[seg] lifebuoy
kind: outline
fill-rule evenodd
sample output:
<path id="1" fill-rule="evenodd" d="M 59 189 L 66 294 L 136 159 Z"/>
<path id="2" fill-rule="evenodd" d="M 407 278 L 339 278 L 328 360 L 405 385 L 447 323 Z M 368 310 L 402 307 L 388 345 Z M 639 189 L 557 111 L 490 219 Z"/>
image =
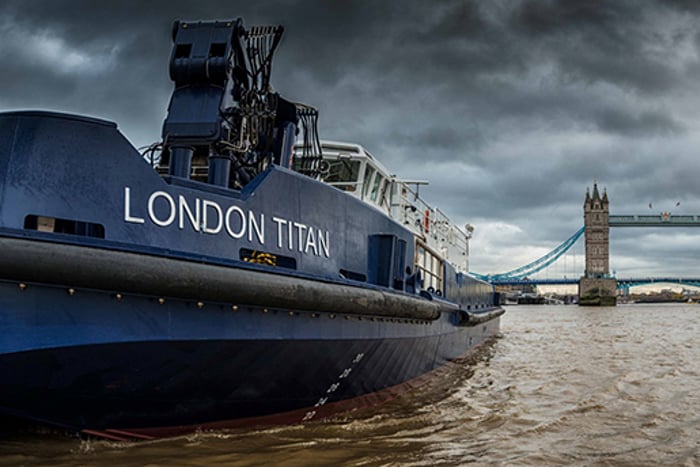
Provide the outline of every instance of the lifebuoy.
<path id="1" fill-rule="evenodd" d="M 429 218 L 430 212 L 427 208 L 424 212 L 423 226 L 424 228 L 425 233 L 428 233 L 429 231 Z"/>

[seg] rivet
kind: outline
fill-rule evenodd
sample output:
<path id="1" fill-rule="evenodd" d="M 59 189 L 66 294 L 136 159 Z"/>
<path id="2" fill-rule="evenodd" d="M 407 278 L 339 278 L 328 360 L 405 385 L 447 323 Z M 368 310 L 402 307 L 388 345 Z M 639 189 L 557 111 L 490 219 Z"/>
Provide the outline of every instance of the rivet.
<path id="1" fill-rule="evenodd" d="M 334 314 L 330 314 L 329 317 L 330 319 L 334 319 L 335 317 L 335 315 Z"/>
<path id="2" fill-rule="evenodd" d="M 19 283 L 19 287 L 21 290 L 25 290 L 27 287 L 28 286 L 24 283 Z"/>
<path id="3" fill-rule="evenodd" d="M 161 297 L 158 300 L 159 304 L 161 304 L 161 305 L 165 303 L 165 299 Z"/>
<path id="4" fill-rule="evenodd" d="M 294 316 L 294 312 L 293 311 L 289 311 L 289 313 L 288 313 L 290 317 L 293 316 Z"/>
<path id="5" fill-rule="evenodd" d="M 204 307 L 204 303 L 200 301 L 201 302 L 197 302 L 197 306 L 200 310 L 201 309 Z"/>
<path id="6" fill-rule="evenodd" d="M 115 298 L 119 301 L 121 301 L 123 297 L 121 293 L 117 293 L 115 296 Z"/>
<path id="7" fill-rule="evenodd" d="M 232 305 L 232 307 L 231 307 L 233 311 L 237 311 L 238 310 L 238 306 L 236 305 Z"/>
<path id="8" fill-rule="evenodd" d="M 68 294 L 72 296 L 73 295 L 75 294 L 75 289 L 71 288 L 68 289 Z"/>
<path id="9" fill-rule="evenodd" d="M 269 310 L 266 308 L 264 308 L 263 311 L 263 313 L 268 313 Z"/>

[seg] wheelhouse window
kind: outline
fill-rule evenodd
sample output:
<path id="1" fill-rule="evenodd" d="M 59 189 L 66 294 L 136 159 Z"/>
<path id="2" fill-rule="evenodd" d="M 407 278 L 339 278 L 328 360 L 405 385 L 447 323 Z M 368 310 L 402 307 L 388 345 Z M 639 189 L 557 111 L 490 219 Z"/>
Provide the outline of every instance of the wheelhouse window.
<path id="1" fill-rule="evenodd" d="M 370 185 L 372 177 L 375 173 L 375 169 L 369 165 L 365 165 L 365 171 L 363 179 L 363 183 L 362 194 L 363 199 L 367 199 L 368 194 L 370 191 Z"/>
<path id="2" fill-rule="evenodd" d="M 329 161 L 329 169 L 328 174 L 324 177 L 324 181 L 344 191 L 355 191 L 357 187 L 360 170 L 361 162 L 358 161 L 340 159 Z"/>
<path id="3" fill-rule="evenodd" d="M 380 191 L 379 189 L 384 179 L 379 173 L 375 177 L 374 181 L 370 195 L 370 200 L 376 202 L 377 200 L 378 195 Z"/>
<path id="4" fill-rule="evenodd" d="M 387 208 L 389 208 L 389 197 L 387 196 L 389 191 L 389 180 L 385 179 L 383 182 L 379 191 L 379 199 L 378 204 Z"/>

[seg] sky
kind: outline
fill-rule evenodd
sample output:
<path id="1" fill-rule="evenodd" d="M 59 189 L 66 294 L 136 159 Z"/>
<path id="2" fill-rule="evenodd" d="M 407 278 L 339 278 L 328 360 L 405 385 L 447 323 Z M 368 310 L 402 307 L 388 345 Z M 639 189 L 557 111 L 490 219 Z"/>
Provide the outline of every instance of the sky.
<path id="1" fill-rule="evenodd" d="M 0 4 L 0 110 L 45 109 L 90 115 L 117 122 L 121 131 L 137 148 L 158 140 L 172 89 L 168 71 L 172 21 L 243 18 L 246 25 L 282 24 L 286 31 L 273 63 L 272 85 L 284 96 L 319 108 L 321 138 L 361 143 L 391 171 L 404 179 L 430 179 L 420 193 L 459 224 L 475 225 L 469 268 L 478 273 L 501 273 L 533 261 L 557 246 L 583 225 L 583 200 L 594 179 L 609 195 L 611 214 L 700 214 L 700 2 L 627 0 L 335 1 L 282 0 L 278 1 L 179 1 L 3 0 Z M 700 229 L 611 229 L 611 269 L 620 277 L 657 276 L 700 276 Z"/>

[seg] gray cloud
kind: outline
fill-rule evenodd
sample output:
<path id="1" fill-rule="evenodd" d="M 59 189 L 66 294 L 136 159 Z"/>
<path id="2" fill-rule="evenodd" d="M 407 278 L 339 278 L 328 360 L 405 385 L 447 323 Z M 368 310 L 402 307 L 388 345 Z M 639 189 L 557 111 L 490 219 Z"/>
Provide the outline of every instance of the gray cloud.
<path id="1" fill-rule="evenodd" d="M 659 112 L 644 112 L 640 114 L 635 114 L 631 112 L 625 112 L 616 108 L 605 109 L 599 114 L 598 127 L 604 131 L 626 135 L 635 136 L 633 135 L 643 136 L 654 135 L 655 133 L 672 135 L 680 132 L 683 128 L 682 124 L 674 120 L 673 117 Z"/>
<path id="2" fill-rule="evenodd" d="M 459 222 L 476 224 L 472 263 L 474 269 L 505 270 L 522 265 L 514 262 L 554 247 L 581 226 L 583 196 L 595 177 L 609 190 L 613 213 L 644 212 L 650 202 L 661 209 L 700 214 L 700 191 L 697 149 L 700 145 L 700 17 L 698 2 L 613 0 L 577 2 L 563 0 L 475 1 L 328 2 L 300 0 L 273 2 L 213 1 L 94 2 L 85 0 L 7 1 L 0 4 L 3 72 L 0 76 L 0 108 L 43 108 L 88 114 L 117 121 L 125 135 L 139 146 L 157 140 L 172 87 L 167 75 L 172 20 L 244 17 L 246 24 L 281 23 L 287 29 L 273 69 L 273 84 L 281 93 L 320 108 L 322 137 L 362 143 L 398 176 L 433 180 L 422 193 Z M 643 231 L 619 231 L 612 255 L 621 259 L 617 274 L 630 276 L 638 263 L 652 270 L 677 267 L 679 273 L 695 274 L 692 263 L 679 260 L 669 267 L 664 257 L 689 255 L 687 238 L 664 233 L 664 248 L 643 248 L 644 243 L 661 237 L 646 237 Z"/>

